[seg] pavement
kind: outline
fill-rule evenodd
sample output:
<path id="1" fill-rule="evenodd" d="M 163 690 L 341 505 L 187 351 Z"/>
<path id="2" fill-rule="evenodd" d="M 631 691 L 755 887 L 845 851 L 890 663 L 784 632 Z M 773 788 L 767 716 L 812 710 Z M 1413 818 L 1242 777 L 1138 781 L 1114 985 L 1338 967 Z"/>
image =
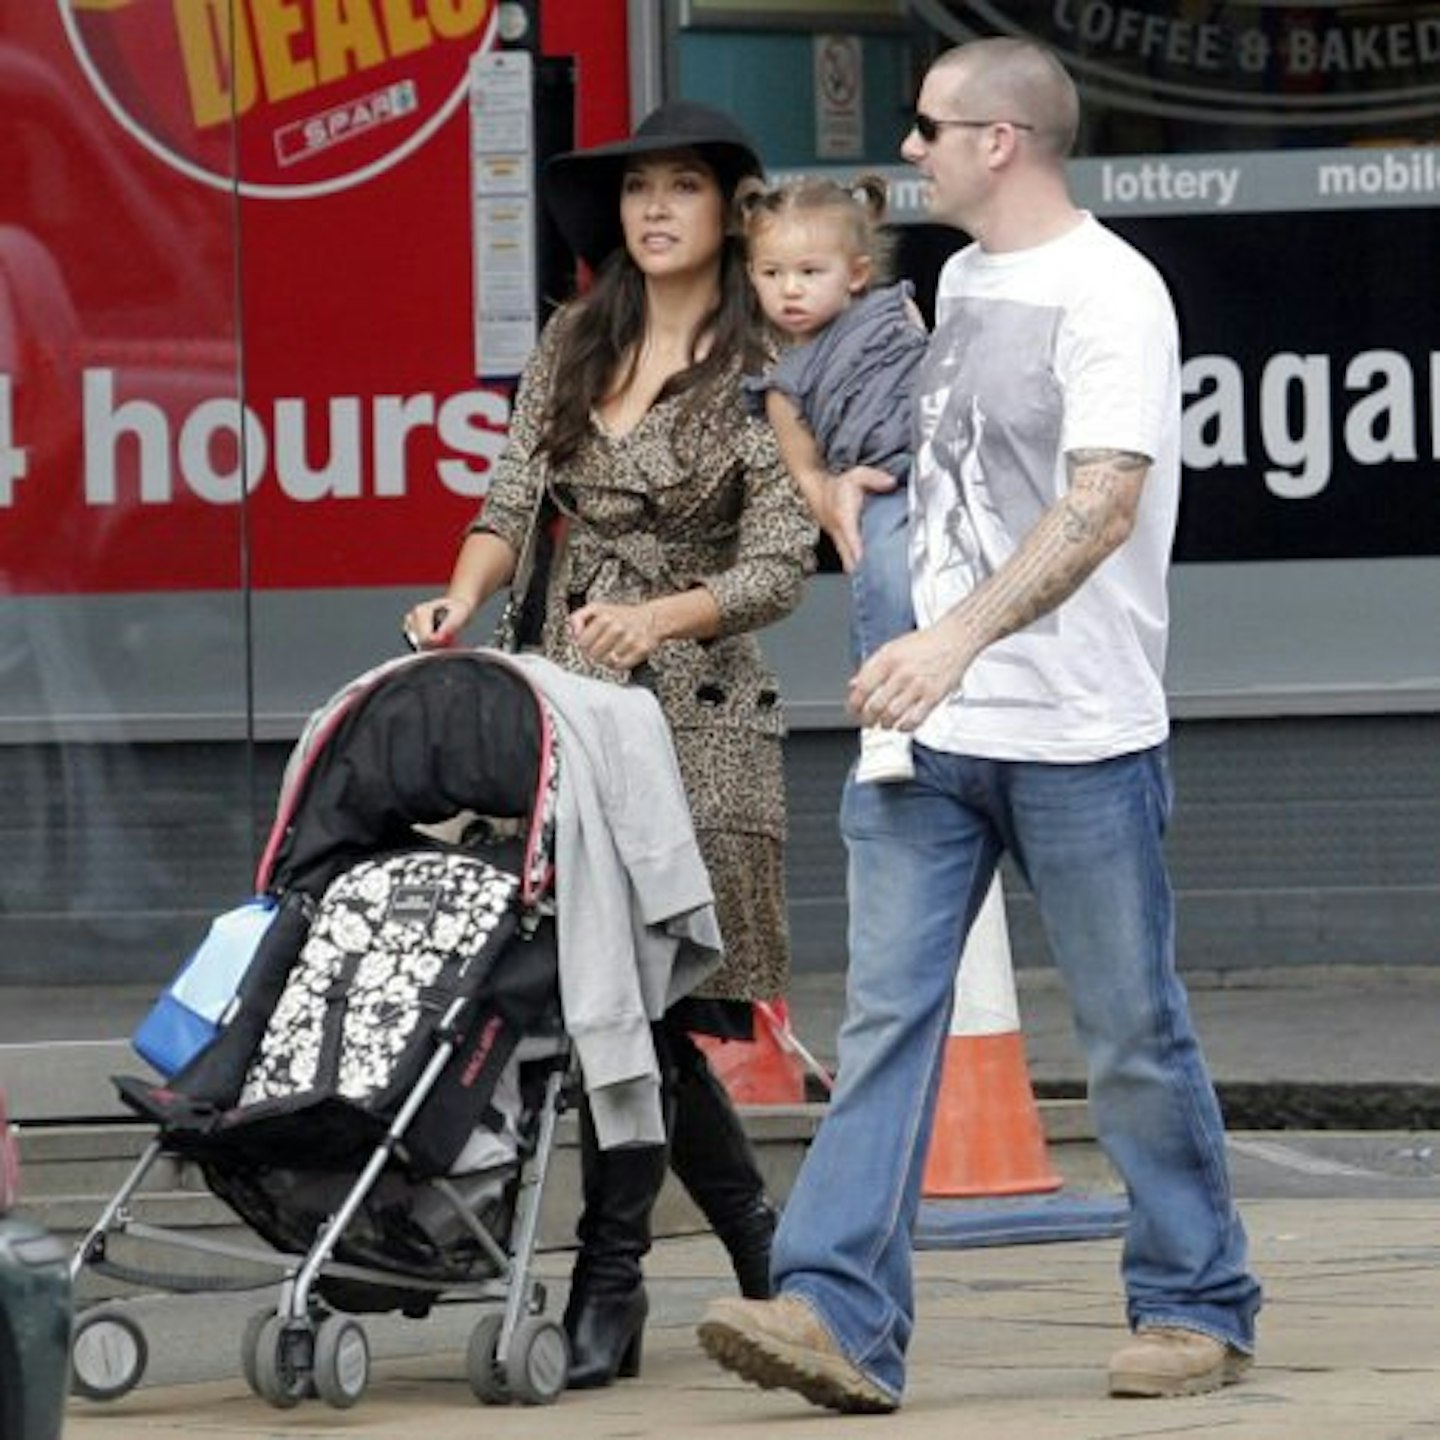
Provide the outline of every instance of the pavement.
<path id="1" fill-rule="evenodd" d="M 1440 1440 L 1440 1136 L 1440 969 L 1331 969 L 1188 976 L 1197 1024 L 1230 1120 L 1232 1161 L 1257 1271 L 1267 1289 L 1258 1363 L 1244 1383 L 1212 1396 L 1165 1402 L 1109 1400 L 1104 1393 L 1105 1360 L 1122 1337 L 1117 1238 L 927 1247 L 916 1252 L 918 1317 L 906 1403 L 891 1417 L 836 1417 L 784 1392 L 759 1392 L 719 1370 L 698 1350 L 693 1331 L 708 1300 L 733 1287 L 722 1250 L 708 1235 L 681 1235 L 659 1241 L 646 1264 L 651 1307 L 642 1377 L 597 1392 L 567 1393 L 552 1407 L 482 1406 L 468 1388 L 464 1354 L 474 1310 L 447 1306 L 422 1323 L 367 1316 L 373 1359 L 369 1386 L 356 1408 L 338 1412 L 315 1400 L 278 1412 L 250 1393 L 239 1374 L 238 1338 L 254 1298 L 160 1296 L 141 1300 L 151 1352 L 145 1384 L 114 1403 L 71 1400 L 65 1440 L 150 1440 L 166 1435 L 241 1437 L 383 1436 L 390 1440 L 523 1436 L 526 1440 L 808 1436 L 879 1435 L 909 1440 L 1138 1440 L 1142 1437 L 1233 1436 L 1237 1440 Z M 1048 972 L 1016 977 L 1031 1078 L 1039 1094 L 1078 1094 L 1081 1072 L 1063 995 Z M 841 1006 L 838 975 L 799 975 L 789 998 L 796 1033 L 827 1063 Z M 559 1315 L 570 1256 L 559 1251 L 539 1258 L 552 1286 L 547 1314 Z M 197 1331 L 221 1336 L 222 1364 L 185 1360 Z"/>
<path id="2" fill-rule="evenodd" d="M 920 1252 L 917 1256 L 918 1320 L 906 1403 L 890 1417 L 843 1417 L 814 1409 L 790 1393 L 757 1391 L 718 1369 L 698 1350 L 693 1331 L 707 1301 L 731 1287 L 722 1251 L 707 1236 L 662 1241 L 647 1264 L 651 1313 L 641 1377 L 599 1391 L 566 1393 L 552 1407 L 481 1406 L 465 1382 L 464 1333 L 439 1320 L 412 1323 L 409 1344 L 375 1358 L 368 1388 L 354 1409 L 336 1412 L 316 1400 L 279 1412 L 251 1394 L 240 1378 L 145 1386 L 110 1404 L 71 1400 L 65 1440 L 155 1440 L 159 1437 L 383 1437 L 387 1440 L 578 1440 L 684 1440 L 694 1436 L 727 1440 L 884 1435 L 887 1440 L 1138 1440 L 1142 1437 L 1233 1436 L 1237 1440 L 1416 1440 L 1440 1435 L 1440 1191 L 1421 1199 L 1258 1200 L 1245 1206 L 1257 1270 L 1268 1288 L 1258 1363 L 1243 1383 L 1214 1395 L 1169 1401 L 1113 1401 L 1104 1395 L 1104 1364 L 1121 1337 L 1115 1240 Z M 183 1325 L 185 1301 L 172 1307 L 171 1324 Z"/>

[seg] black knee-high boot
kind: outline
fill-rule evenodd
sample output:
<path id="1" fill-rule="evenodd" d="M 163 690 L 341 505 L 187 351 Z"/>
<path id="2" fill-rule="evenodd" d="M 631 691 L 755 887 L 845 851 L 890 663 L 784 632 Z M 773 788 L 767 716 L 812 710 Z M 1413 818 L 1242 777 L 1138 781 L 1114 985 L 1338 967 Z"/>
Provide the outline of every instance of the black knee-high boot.
<path id="1" fill-rule="evenodd" d="M 581 1105 L 580 1122 L 583 1210 L 577 1229 L 580 1241 L 563 1322 L 572 1349 L 568 1386 L 573 1389 L 596 1388 L 639 1373 L 644 1325 L 648 1312 L 641 1263 L 651 1244 L 651 1215 L 666 1174 L 666 1147 L 662 1145 L 606 1150 L 599 1148 L 587 1105 Z"/>
<path id="2" fill-rule="evenodd" d="M 777 1219 L 748 1137 L 726 1089 L 712 1071 L 703 1052 L 686 1036 L 680 1036 L 670 1035 L 673 1094 L 670 1164 L 728 1251 L 742 1295 L 759 1300 L 772 1295 L 770 1272 L 771 1245 Z"/>

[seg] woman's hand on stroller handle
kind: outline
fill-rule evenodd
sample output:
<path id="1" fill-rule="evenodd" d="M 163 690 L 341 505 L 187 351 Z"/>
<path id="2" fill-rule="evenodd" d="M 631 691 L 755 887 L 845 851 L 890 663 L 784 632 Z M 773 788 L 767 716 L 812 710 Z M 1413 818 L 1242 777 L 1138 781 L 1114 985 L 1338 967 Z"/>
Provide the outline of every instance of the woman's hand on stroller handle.
<path id="1" fill-rule="evenodd" d="M 402 620 L 402 633 L 408 647 L 413 651 L 446 648 L 454 644 L 473 608 L 450 595 L 419 603 L 409 611 Z"/>

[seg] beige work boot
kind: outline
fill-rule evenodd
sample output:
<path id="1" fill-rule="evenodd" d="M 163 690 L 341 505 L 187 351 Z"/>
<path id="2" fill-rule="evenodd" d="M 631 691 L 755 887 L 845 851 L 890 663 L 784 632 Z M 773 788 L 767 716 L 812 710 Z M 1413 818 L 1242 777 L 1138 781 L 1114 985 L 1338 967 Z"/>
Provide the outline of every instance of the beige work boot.
<path id="1" fill-rule="evenodd" d="M 1200 1332 L 1177 1327 L 1156 1325 L 1143 1327 L 1111 1358 L 1109 1369 L 1109 1394 L 1116 1397 L 1169 1398 L 1202 1394 L 1239 1381 L 1252 1362 L 1252 1357 Z"/>
<path id="2" fill-rule="evenodd" d="M 711 1302 L 697 1330 L 702 1347 L 713 1359 L 742 1378 L 765 1389 L 786 1388 L 795 1391 L 815 1405 L 847 1413 L 886 1413 L 897 1409 L 898 1401 L 869 1379 L 846 1358 L 809 1305 L 792 1294 L 769 1300 L 749 1300 L 729 1297 Z"/>

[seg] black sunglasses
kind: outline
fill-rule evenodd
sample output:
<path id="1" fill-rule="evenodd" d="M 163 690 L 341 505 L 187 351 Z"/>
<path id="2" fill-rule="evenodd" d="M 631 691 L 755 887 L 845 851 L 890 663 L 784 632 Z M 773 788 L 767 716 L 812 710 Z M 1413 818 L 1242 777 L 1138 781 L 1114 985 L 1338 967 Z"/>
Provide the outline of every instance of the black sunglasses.
<path id="1" fill-rule="evenodd" d="M 1030 123 L 999 119 L 937 119 L 917 110 L 913 117 L 913 129 L 927 145 L 934 144 L 938 139 L 942 130 L 949 127 L 966 128 L 988 128 L 995 125 L 1004 124 L 1021 131 L 1034 131 L 1036 127 Z"/>

